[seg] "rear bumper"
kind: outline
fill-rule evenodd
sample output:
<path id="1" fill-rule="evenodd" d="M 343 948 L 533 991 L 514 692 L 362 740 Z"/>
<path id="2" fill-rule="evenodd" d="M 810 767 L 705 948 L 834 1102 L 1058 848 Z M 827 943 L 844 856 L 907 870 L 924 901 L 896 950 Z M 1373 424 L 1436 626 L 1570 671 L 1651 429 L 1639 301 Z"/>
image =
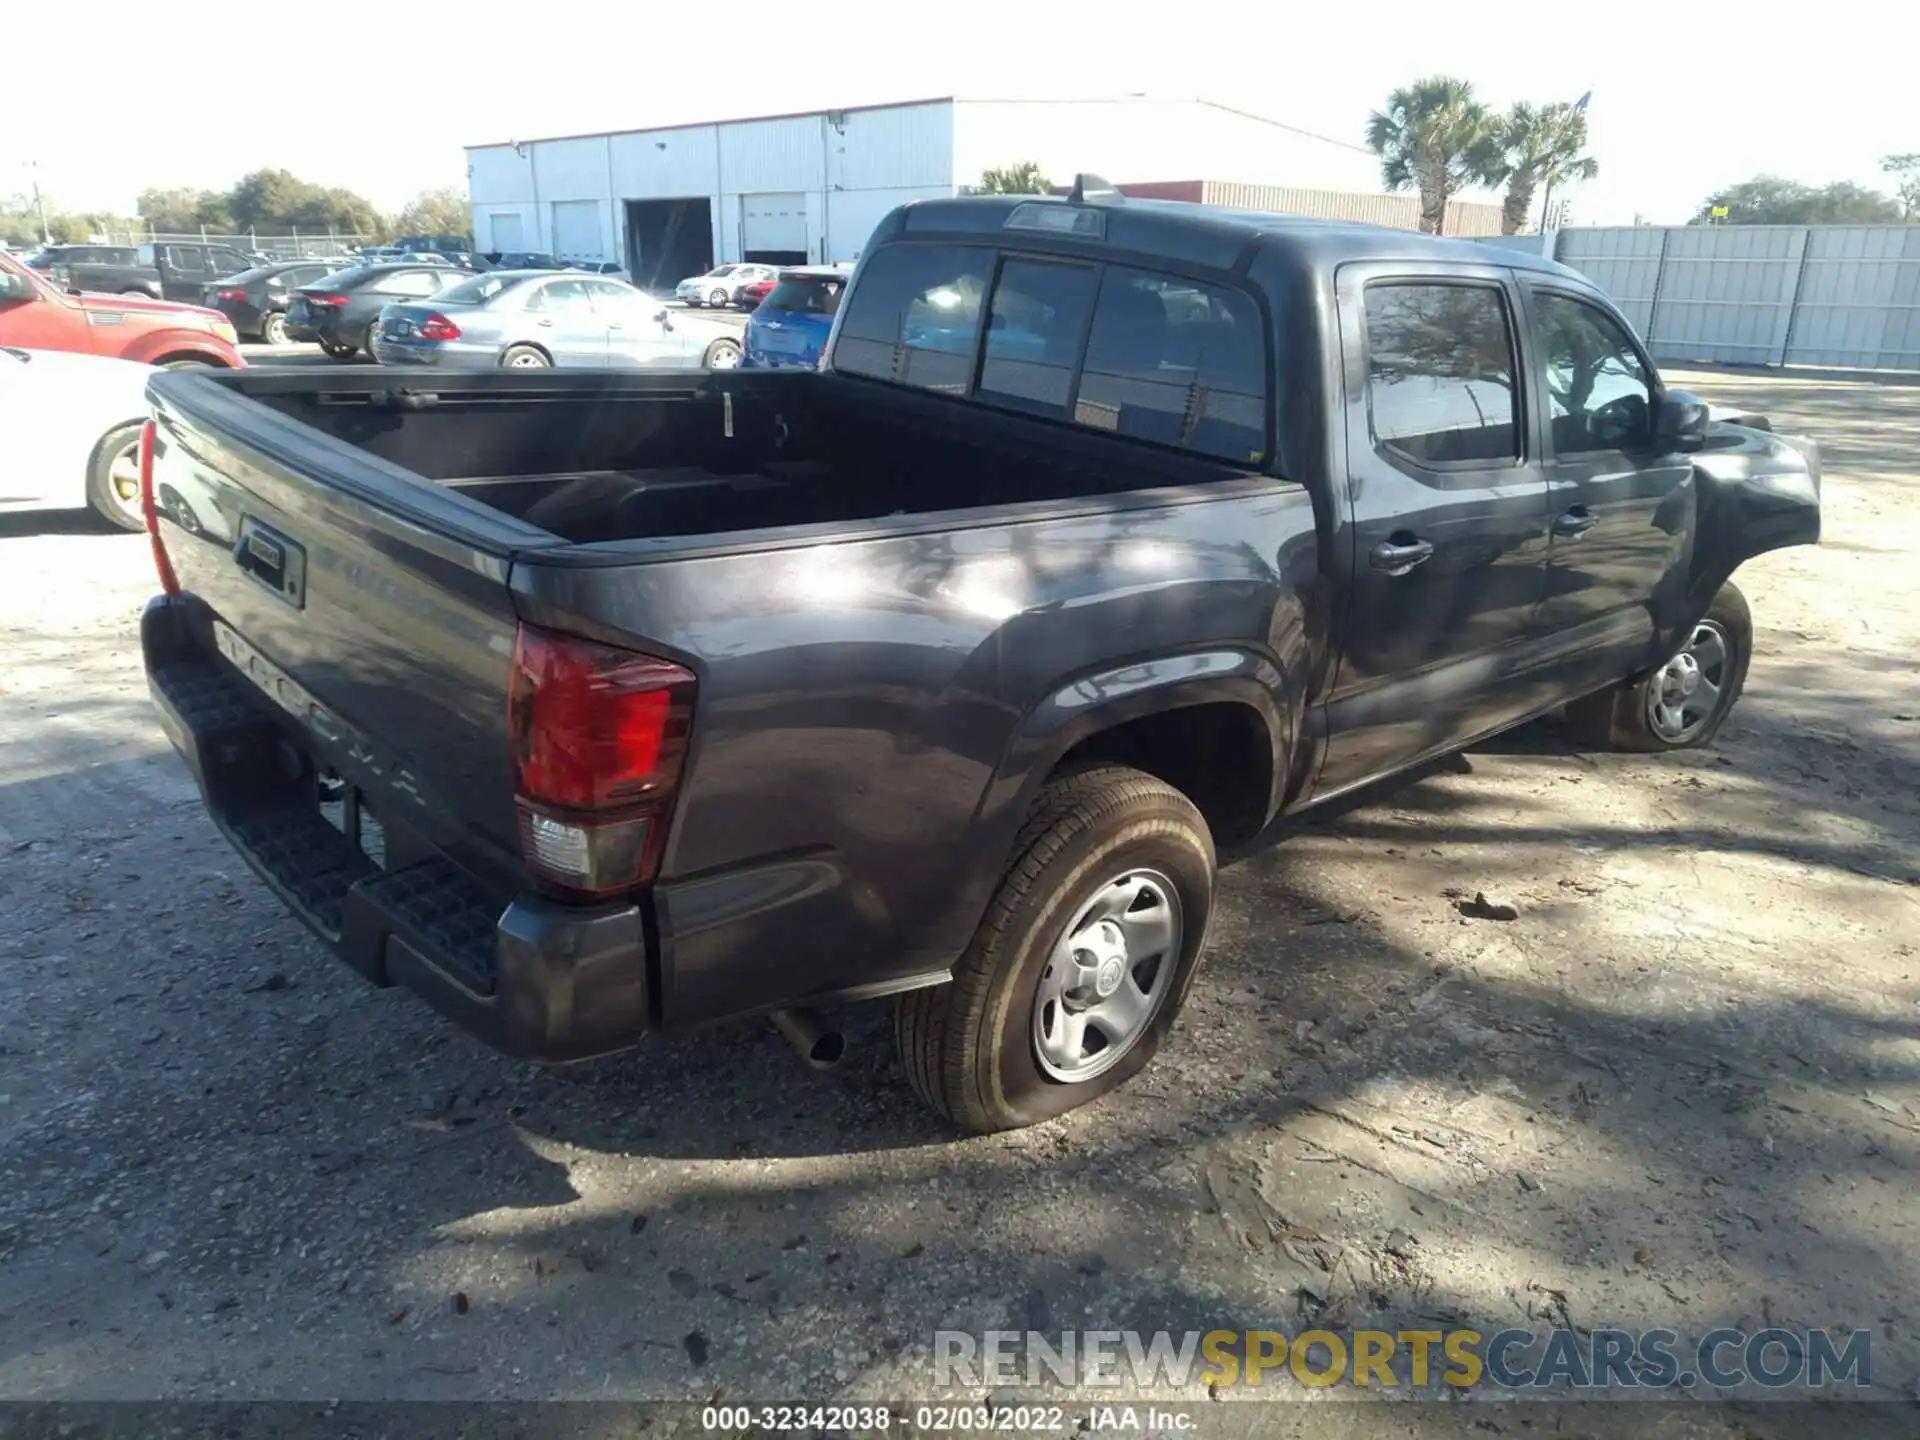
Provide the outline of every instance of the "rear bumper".
<path id="1" fill-rule="evenodd" d="M 164 730 L 193 773 L 213 822 L 280 899 L 343 961 L 376 985 L 403 985 L 489 1044 L 510 1055 L 548 1062 L 578 1060 L 631 1047 L 650 1029 L 645 928 L 639 906 L 626 903 L 586 908 L 559 904 L 536 894 L 500 895 L 441 852 L 412 845 L 407 860 L 378 865 L 322 815 L 310 767 L 328 763 L 306 735 L 225 658 L 194 643 L 182 600 L 155 597 L 141 616 L 141 638 L 150 691 Z"/>

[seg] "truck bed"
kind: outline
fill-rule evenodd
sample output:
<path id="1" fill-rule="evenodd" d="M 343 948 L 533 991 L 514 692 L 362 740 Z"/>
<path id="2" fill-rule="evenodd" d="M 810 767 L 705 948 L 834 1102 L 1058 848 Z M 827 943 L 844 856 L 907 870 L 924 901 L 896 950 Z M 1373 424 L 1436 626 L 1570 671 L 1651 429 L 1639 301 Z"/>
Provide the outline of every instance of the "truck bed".
<path id="1" fill-rule="evenodd" d="M 382 372 L 320 383 L 287 375 L 243 374 L 226 383 L 240 394 L 426 481 L 573 543 L 593 544 L 832 525 L 1034 502 L 1076 501 L 1227 477 L 1233 468 L 1169 453 L 1141 460 L 1139 447 L 879 386 L 812 374 L 538 375 L 448 376 L 399 384 Z"/>

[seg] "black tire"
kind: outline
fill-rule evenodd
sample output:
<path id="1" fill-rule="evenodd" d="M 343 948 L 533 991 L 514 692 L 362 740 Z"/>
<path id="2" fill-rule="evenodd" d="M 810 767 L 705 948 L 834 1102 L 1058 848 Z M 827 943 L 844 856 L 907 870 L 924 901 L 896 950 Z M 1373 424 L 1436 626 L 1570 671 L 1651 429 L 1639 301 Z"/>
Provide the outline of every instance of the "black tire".
<path id="1" fill-rule="evenodd" d="M 702 363 L 703 367 L 709 369 L 730 369 L 739 367 L 744 351 L 739 343 L 730 339 L 722 338 L 712 341 L 703 354 Z M 717 359 L 726 363 L 716 363 Z"/>
<path id="2" fill-rule="evenodd" d="M 1702 670 L 1703 678 L 1717 682 L 1718 697 L 1678 733 L 1663 733 L 1654 720 L 1654 699 L 1672 660 L 1617 687 L 1591 695 L 1567 706 L 1568 729 L 1576 742 L 1590 748 L 1652 753 L 1700 747 L 1711 742 L 1742 693 L 1753 649 L 1751 612 L 1742 592 L 1730 582 L 1721 587 L 1699 623 L 1693 627 L 1676 658 L 1693 650 L 1705 629 L 1714 630 L 1724 643 L 1725 657 L 1716 677 L 1711 667 Z"/>
<path id="3" fill-rule="evenodd" d="M 123 530 L 140 531 L 145 530 L 145 518 L 137 488 L 129 498 L 121 496 L 114 471 L 115 465 L 131 448 L 136 460 L 142 425 L 139 421 L 112 429 L 97 445 L 89 461 L 86 491 L 89 506 L 103 520 Z"/>
<path id="4" fill-rule="evenodd" d="M 127 287 L 118 292 L 121 296 L 138 296 L 144 298 L 157 298 L 150 292 L 140 287 Z"/>
<path id="5" fill-rule="evenodd" d="M 981 1133 L 1027 1126 L 1064 1113 L 1120 1087 L 1152 1059 L 1183 1004 L 1204 945 L 1214 891 L 1215 853 L 1207 823 L 1187 797 L 1152 775 L 1110 764 L 1056 779 L 1044 789 L 1015 842 L 1013 858 L 971 943 L 955 968 L 952 983 L 909 993 L 896 1002 L 896 1042 L 911 1085 L 928 1106 L 966 1130 Z M 1181 943 L 1163 962 L 1176 966 L 1164 999 L 1128 1050 L 1104 1072 L 1079 1083 L 1063 1083 L 1044 1074 L 1036 1058 L 1033 1025 L 1038 987 L 1052 950 L 1075 915 L 1114 878 L 1147 867 L 1171 880 L 1182 910 Z"/>
<path id="6" fill-rule="evenodd" d="M 260 339 L 262 343 L 278 346 L 286 343 L 286 323 L 284 315 L 278 312 L 269 312 L 262 318 Z"/>
<path id="7" fill-rule="evenodd" d="M 502 354 L 500 364 L 502 368 L 551 368 L 553 361 L 541 349 L 532 345 L 512 345 Z"/>
<path id="8" fill-rule="evenodd" d="M 323 352 L 330 358 L 341 361 L 350 360 L 358 353 L 357 347 L 324 340 L 320 342 Z"/>

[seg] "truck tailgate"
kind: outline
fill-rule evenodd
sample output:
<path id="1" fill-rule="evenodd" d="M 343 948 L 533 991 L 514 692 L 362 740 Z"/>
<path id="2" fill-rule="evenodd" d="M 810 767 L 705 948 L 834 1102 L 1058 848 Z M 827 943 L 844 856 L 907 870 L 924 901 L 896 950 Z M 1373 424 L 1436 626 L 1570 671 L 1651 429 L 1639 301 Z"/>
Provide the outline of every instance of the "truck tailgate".
<path id="1" fill-rule="evenodd" d="M 332 791 L 374 815 L 378 828 L 409 827 L 468 868 L 505 884 L 521 873 L 504 708 L 517 621 L 506 582 L 514 550 L 560 543 L 548 533 L 466 503 L 205 377 L 168 373 L 149 384 L 157 428 L 152 476 L 160 537 L 185 598 L 180 610 L 199 656 L 219 656 L 287 713 L 293 748 L 306 750 Z"/>

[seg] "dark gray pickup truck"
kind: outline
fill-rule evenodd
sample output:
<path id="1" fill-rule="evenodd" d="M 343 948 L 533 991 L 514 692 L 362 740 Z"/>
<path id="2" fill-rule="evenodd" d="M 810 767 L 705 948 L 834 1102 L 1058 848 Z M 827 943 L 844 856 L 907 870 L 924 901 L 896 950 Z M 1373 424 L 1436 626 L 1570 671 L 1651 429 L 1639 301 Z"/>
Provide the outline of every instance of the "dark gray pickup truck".
<path id="1" fill-rule="evenodd" d="M 837 1045 L 811 1006 L 897 995 L 897 1039 L 914 1089 L 965 1128 L 1016 1127 L 1119 1086 L 1158 1050 L 1192 981 L 1208 928 L 1217 859 L 1291 813 L 1559 707 L 1593 743 L 1657 750 L 1707 741 L 1738 696 L 1754 642 L 1745 601 L 1727 579 L 1751 555 L 1818 539 L 1820 470 L 1814 445 L 1720 422 L 1663 382 L 1620 314 L 1579 274 L 1520 254 L 1395 232 L 1120 198 L 1086 183 L 1068 200 L 981 197 L 909 204 L 881 223 L 850 285 L 820 372 L 245 372 L 156 376 L 144 478 L 162 586 L 141 624 L 153 699 L 221 829 L 283 900 L 373 983 L 404 985 L 508 1053 L 564 1062 L 748 1014 L 770 1014 L 818 1061 Z"/>

